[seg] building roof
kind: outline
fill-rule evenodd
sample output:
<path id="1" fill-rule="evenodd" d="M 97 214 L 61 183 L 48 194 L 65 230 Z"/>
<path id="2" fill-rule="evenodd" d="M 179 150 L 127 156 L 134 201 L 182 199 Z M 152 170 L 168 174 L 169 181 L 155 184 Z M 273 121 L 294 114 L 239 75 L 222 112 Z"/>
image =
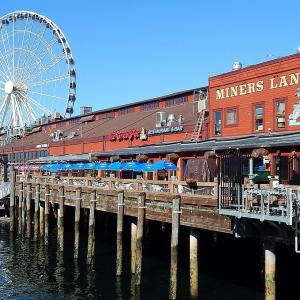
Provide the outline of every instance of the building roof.
<path id="1" fill-rule="evenodd" d="M 61 130 L 63 137 L 62 141 L 69 141 L 71 140 L 75 142 L 79 139 L 83 139 L 95 137 L 102 137 L 113 133 L 117 131 L 124 132 L 129 131 L 132 129 L 139 129 L 143 128 L 148 129 L 155 128 L 155 113 L 162 110 L 168 114 L 173 114 L 177 117 L 182 114 L 184 121 L 184 125 L 194 125 L 197 118 L 197 114 L 193 114 L 193 103 L 183 103 L 185 104 L 171 106 L 166 108 L 159 108 L 146 111 L 136 112 L 121 115 L 116 118 L 101 118 L 103 119 L 93 121 L 80 123 L 73 125 L 67 125 L 58 127 L 55 129 L 42 129 L 41 131 L 33 133 L 5 146 L 6 149 L 17 148 L 24 149 L 22 148 L 34 147 L 38 144 L 51 143 L 54 147 L 56 142 L 53 142 L 53 138 L 49 135 L 56 131 Z M 67 138 L 70 133 L 75 133 L 75 137 Z"/>
<path id="2" fill-rule="evenodd" d="M 203 87 L 199 87 L 176 92 L 161 96 L 148 99 L 144 100 L 141 100 L 129 103 L 111 107 L 102 109 L 100 110 L 93 111 L 85 114 L 78 115 L 65 119 L 56 120 L 49 123 L 46 125 L 50 124 L 62 122 L 68 120 L 80 118 L 85 116 L 94 115 L 120 110 L 120 109 L 133 106 L 144 104 L 155 101 L 160 100 L 164 100 L 168 98 L 175 97 L 193 92 L 193 91 L 204 90 L 208 89 L 208 85 Z"/>

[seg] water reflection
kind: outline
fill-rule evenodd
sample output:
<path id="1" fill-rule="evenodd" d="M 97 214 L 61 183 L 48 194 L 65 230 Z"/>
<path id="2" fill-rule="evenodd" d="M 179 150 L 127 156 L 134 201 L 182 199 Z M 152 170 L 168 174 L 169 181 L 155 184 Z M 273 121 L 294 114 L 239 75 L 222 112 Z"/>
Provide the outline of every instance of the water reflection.
<path id="1" fill-rule="evenodd" d="M 74 261 L 74 242 L 72 234 L 65 234 L 65 252 L 59 251 L 55 230 L 50 231 L 48 245 L 44 245 L 44 241 L 40 236 L 36 242 L 19 234 L 9 233 L 9 226 L 0 225 L 0 299 L 114 299 L 123 300 L 128 299 L 132 300 L 149 299 L 168 299 L 169 273 L 169 261 L 147 256 L 143 257 L 143 270 L 142 285 L 140 289 L 135 286 L 135 277 L 130 275 L 130 245 L 125 246 L 123 276 L 115 277 L 115 244 L 111 244 L 101 240 L 96 249 L 96 257 L 92 265 L 86 264 L 86 242 L 81 240 L 80 258 Z M 261 295 L 254 291 L 238 287 L 232 284 L 201 275 L 200 280 L 201 284 L 200 289 L 204 299 L 212 300 L 233 299 L 262 299 Z M 189 299 L 188 270 L 179 271 L 179 283 L 178 299 Z M 231 293 L 234 289 L 236 297 Z"/>

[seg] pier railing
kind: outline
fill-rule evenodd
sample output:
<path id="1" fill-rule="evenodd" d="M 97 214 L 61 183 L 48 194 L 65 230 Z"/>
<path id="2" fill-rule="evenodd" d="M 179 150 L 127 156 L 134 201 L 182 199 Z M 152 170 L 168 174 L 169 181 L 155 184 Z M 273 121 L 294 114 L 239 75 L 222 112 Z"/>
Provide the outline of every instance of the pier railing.
<path id="1" fill-rule="evenodd" d="M 199 196 L 209 196 L 214 199 L 218 199 L 218 192 L 217 183 L 211 182 L 197 182 L 197 185 L 191 187 L 184 181 L 169 181 L 155 180 L 133 179 L 104 178 L 94 177 L 71 177 L 55 176 L 29 175 L 17 175 L 17 181 L 27 181 L 32 183 L 59 184 L 82 187 L 90 187 L 108 190 L 114 189 L 117 190 L 124 190 L 145 192 L 166 193 L 185 194 Z"/>
<path id="2" fill-rule="evenodd" d="M 90 199 L 90 195 L 95 193 L 96 201 L 96 209 L 104 212 L 116 213 L 118 209 L 118 196 L 120 193 L 124 194 L 124 211 L 125 215 L 136 216 L 138 209 L 138 199 L 141 194 L 145 194 L 145 205 L 143 205 L 146 214 L 146 218 L 153 220 L 170 223 L 172 220 L 172 208 L 174 199 L 180 199 L 180 210 L 177 212 L 181 214 L 180 224 L 187 226 L 212 230 L 223 232 L 232 232 L 232 226 L 230 218 L 218 215 L 218 204 L 217 183 L 209 182 L 199 182 L 192 189 L 185 181 L 168 181 L 133 179 L 103 178 L 93 177 L 79 177 L 49 176 L 33 175 L 24 173 L 26 175 L 16 175 L 16 196 L 23 190 L 23 197 L 28 197 L 29 194 L 35 195 L 35 190 L 40 189 L 40 202 L 49 197 L 51 203 L 58 205 L 61 198 L 60 191 L 63 188 L 64 194 L 65 205 L 75 206 L 80 198 L 82 207 L 89 208 L 91 204 Z M 80 196 L 76 193 L 80 190 Z M 29 193 L 31 189 L 33 192 Z"/>
<path id="3" fill-rule="evenodd" d="M 219 201 L 219 210 L 220 214 L 240 218 L 258 219 L 262 221 L 273 221 L 290 225 L 292 225 L 296 217 L 296 209 L 300 204 L 300 186 L 290 185 L 279 185 L 278 187 L 270 188 L 265 187 L 263 188 L 259 188 L 255 186 L 251 188 L 242 186 L 239 192 L 228 187 L 223 187 L 219 192 L 220 194 L 224 194 L 229 198 L 235 200 L 224 203 Z M 234 197 L 230 197 L 230 193 L 234 193 Z"/>

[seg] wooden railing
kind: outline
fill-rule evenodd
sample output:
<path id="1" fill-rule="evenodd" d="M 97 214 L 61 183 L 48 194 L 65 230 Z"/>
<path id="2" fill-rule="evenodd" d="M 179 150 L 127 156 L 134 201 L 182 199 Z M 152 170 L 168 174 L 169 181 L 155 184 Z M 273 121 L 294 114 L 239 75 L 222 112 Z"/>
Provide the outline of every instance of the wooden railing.
<path id="1" fill-rule="evenodd" d="M 196 186 L 192 188 L 184 181 L 170 181 L 154 180 L 132 179 L 105 178 L 85 176 L 87 177 L 71 177 L 57 176 L 27 175 L 17 175 L 17 181 L 23 181 L 35 183 L 54 184 L 62 184 L 70 186 L 91 187 L 108 190 L 112 189 L 119 190 L 140 191 L 147 192 L 184 194 L 194 196 L 208 196 L 214 199 L 218 199 L 218 192 L 217 183 L 213 182 L 197 182 Z"/>

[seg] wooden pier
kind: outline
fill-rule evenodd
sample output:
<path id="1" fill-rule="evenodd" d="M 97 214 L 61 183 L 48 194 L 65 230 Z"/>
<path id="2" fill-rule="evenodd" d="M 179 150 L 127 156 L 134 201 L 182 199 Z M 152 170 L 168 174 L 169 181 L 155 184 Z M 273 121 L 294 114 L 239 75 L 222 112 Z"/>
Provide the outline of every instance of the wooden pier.
<path id="1" fill-rule="evenodd" d="M 116 276 L 121 276 L 123 272 L 123 228 L 124 218 L 131 217 L 131 271 L 137 291 L 142 282 L 143 252 L 143 238 L 145 230 L 145 222 L 149 220 L 172 224 L 170 251 L 170 280 L 169 299 L 177 299 L 178 245 L 180 230 L 180 226 L 190 227 L 190 265 L 190 292 L 192 300 L 198 298 L 198 230 L 203 229 L 211 231 L 232 234 L 234 230 L 235 219 L 231 217 L 220 215 L 218 208 L 218 184 L 210 182 L 201 182 L 197 184 L 197 189 L 190 190 L 185 182 L 171 181 L 158 181 L 109 178 L 77 177 L 67 177 L 32 175 L 18 175 L 10 174 L 15 177 L 14 186 L 14 199 L 10 198 L 11 218 L 11 231 L 18 225 L 18 232 L 34 239 L 41 238 L 47 245 L 49 234 L 49 215 L 52 210 L 57 220 L 57 240 L 59 252 L 64 252 L 64 223 L 66 206 L 74 207 L 75 238 L 74 243 L 74 259 L 79 258 L 79 242 L 80 228 L 79 223 L 81 218 L 87 219 L 82 210 L 89 211 L 88 224 L 87 263 L 92 265 L 95 252 L 95 220 L 96 211 L 112 213 L 117 215 L 116 230 Z M 272 247 L 266 247 L 266 299 L 275 300 L 275 281 L 274 268 L 275 254 Z M 31 233 L 31 210 L 34 210 L 34 231 Z"/>

